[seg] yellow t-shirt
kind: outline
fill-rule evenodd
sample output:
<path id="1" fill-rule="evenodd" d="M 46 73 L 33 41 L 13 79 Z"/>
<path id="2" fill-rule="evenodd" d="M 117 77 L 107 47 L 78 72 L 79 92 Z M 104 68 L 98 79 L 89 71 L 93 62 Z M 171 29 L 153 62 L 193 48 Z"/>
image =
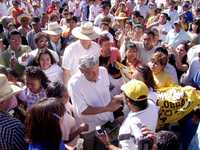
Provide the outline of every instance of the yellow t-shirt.
<path id="1" fill-rule="evenodd" d="M 171 76 L 167 73 L 163 71 L 163 72 L 160 73 L 156 75 L 154 73 L 153 75 L 157 90 L 158 89 L 163 88 L 171 86 L 175 84 Z"/>

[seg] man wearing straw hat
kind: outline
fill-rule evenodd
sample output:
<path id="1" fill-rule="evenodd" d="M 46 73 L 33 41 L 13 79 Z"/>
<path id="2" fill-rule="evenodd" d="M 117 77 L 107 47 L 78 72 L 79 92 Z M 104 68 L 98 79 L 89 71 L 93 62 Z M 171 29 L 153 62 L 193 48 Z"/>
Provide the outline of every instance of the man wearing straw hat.
<path id="1" fill-rule="evenodd" d="M 0 149 L 3 150 L 25 150 L 26 148 L 26 146 L 24 138 L 24 127 L 20 121 L 16 119 L 9 115 L 7 111 L 9 110 L 11 103 L 12 100 L 15 99 L 15 95 L 19 92 L 21 91 L 21 89 L 13 84 L 9 83 L 8 80 L 4 74 L 0 74 L 0 118 Z"/>
<path id="2" fill-rule="evenodd" d="M 92 23 L 88 22 L 84 23 L 80 25 L 82 26 L 74 28 L 72 31 L 72 35 L 79 39 L 78 40 L 70 44 L 65 50 L 63 55 L 62 66 L 64 69 L 64 81 L 66 85 L 70 77 L 70 76 L 74 75 L 78 70 L 79 72 L 78 65 L 79 58 L 85 55 L 93 55 L 98 57 L 100 53 L 100 47 L 97 43 L 92 41 L 99 37 L 98 33 L 96 32 L 100 29 L 98 28 L 93 26 Z"/>

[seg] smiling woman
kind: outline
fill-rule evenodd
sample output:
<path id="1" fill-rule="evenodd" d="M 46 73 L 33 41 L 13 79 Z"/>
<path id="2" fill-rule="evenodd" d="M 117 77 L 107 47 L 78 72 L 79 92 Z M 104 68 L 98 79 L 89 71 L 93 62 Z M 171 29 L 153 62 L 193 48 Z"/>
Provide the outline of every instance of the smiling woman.
<path id="1" fill-rule="evenodd" d="M 63 82 L 63 71 L 59 65 L 57 65 L 55 60 L 53 56 L 49 50 L 47 49 L 43 49 L 42 51 L 41 49 L 36 57 L 36 60 L 38 64 L 42 70 L 48 78 L 49 80 L 53 82 L 60 81 L 62 84 Z"/>
<path id="2" fill-rule="evenodd" d="M 173 83 L 172 77 L 167 73 L 164 70 L 165 67 L 167 63 L 168 59 L 166 55 L 161 52 L 155 52 L 152 57 L 150 62 L 148 64 L 153 73 L 154 81 L 155 79 L 156 88 L 159 89 L 164 87 L 168 87 L 172 85 Z"/>

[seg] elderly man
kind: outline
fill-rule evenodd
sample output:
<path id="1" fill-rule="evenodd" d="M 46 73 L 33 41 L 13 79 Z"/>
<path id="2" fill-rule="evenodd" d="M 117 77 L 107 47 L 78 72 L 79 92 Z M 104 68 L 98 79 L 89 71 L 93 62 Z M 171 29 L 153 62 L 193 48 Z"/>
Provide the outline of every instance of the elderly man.
<path id="1" fill-rule="evenodd" d="M 78 70 L 79 70 L 78 65 L 79 58 L 85 55 L 93 55 L 98 57 L 100 54 L 100 47 L 97 43 L 92 41 L 93 40 L 94 40 L 99 36 L 95 27 L 93 27 L 92 23 L 88 22 L 84 23 L 79 27 L 74 28 L 72 31 L 72 35 L 79 39 L 79 40 L 76 41 L 72 43 L 67 47 L 66 48 L 63 55 L 62 66 L 64 69 L 64 81 L 66 86 L 70 76 L 74 75 Z"/>
<path id="2" fill-rule="evenodd" d="M 118 101 L 116 97 L 111 98 L 110 92 L 109 90 L 110 84 L 108 74 L 105 68 L 103 67 L 99 67 L 98 57 L 90 56 L 86 56 L 79 59 L 79 66 L 80 72 L 78 72 L 74 75 L 73 75 L 69 81 L 68 86 L 69 94 L 72 100 L 72 104 L 73 104 L 81 121 L 87 123 L 89 126 L 89 132 L 85 134 L 84 133 L 86 149 L 96 149 L 97 147 L 93 147 L 94 145 L 94 133 L 96 126 L 101 126 L 108 122 L 109 121 L 113 121 L 113 113 L 111 113 L 117 110 L 117 109 L 121 107 L 121 102 Z"/>
<path id="3" fill-rule="evenodd" d="M 23 150 L 27 149 L 24 138 L 25 132 L 23 131 L 25 131 L 24 127 L 20 121 L 16 119 L 9 115 L 7 111 L 8 111 L 11 105 L 11 101 L 16 98 L 13 96 L 22 90 L 18 87 L 8 82 L 8 81 L 5 75 L 1 74 L 0 75 L 0 86 L 1 84 L 0 91 L 0 149 L 3 150 Z"/>

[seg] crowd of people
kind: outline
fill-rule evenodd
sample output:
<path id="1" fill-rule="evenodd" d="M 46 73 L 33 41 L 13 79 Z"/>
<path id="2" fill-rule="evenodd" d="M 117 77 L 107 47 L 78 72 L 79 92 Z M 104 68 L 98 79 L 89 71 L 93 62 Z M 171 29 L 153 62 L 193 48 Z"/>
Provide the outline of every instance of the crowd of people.
<path id="1" fill-rule="evenodd" d="M 200 108 L 197 104 L 172 123 L 165 123 L 162 127 L 157 124 L 161 118 L 161 108 L 158 102 L 158 94 L 163 89 L 179 88 L 189 86 L 197 93 L 200 88 L 200 0 L 195 0 L 61 0 L 0 0 L 0 150 L 7 150 L 129 150 L 200 150 Z M 195 101 L 200 101 L 200 93 Z M 177 107 L 181 107 L 182 103 L 177 105 Z M 177 111 L 185 111 L 181 109 Z"/>

